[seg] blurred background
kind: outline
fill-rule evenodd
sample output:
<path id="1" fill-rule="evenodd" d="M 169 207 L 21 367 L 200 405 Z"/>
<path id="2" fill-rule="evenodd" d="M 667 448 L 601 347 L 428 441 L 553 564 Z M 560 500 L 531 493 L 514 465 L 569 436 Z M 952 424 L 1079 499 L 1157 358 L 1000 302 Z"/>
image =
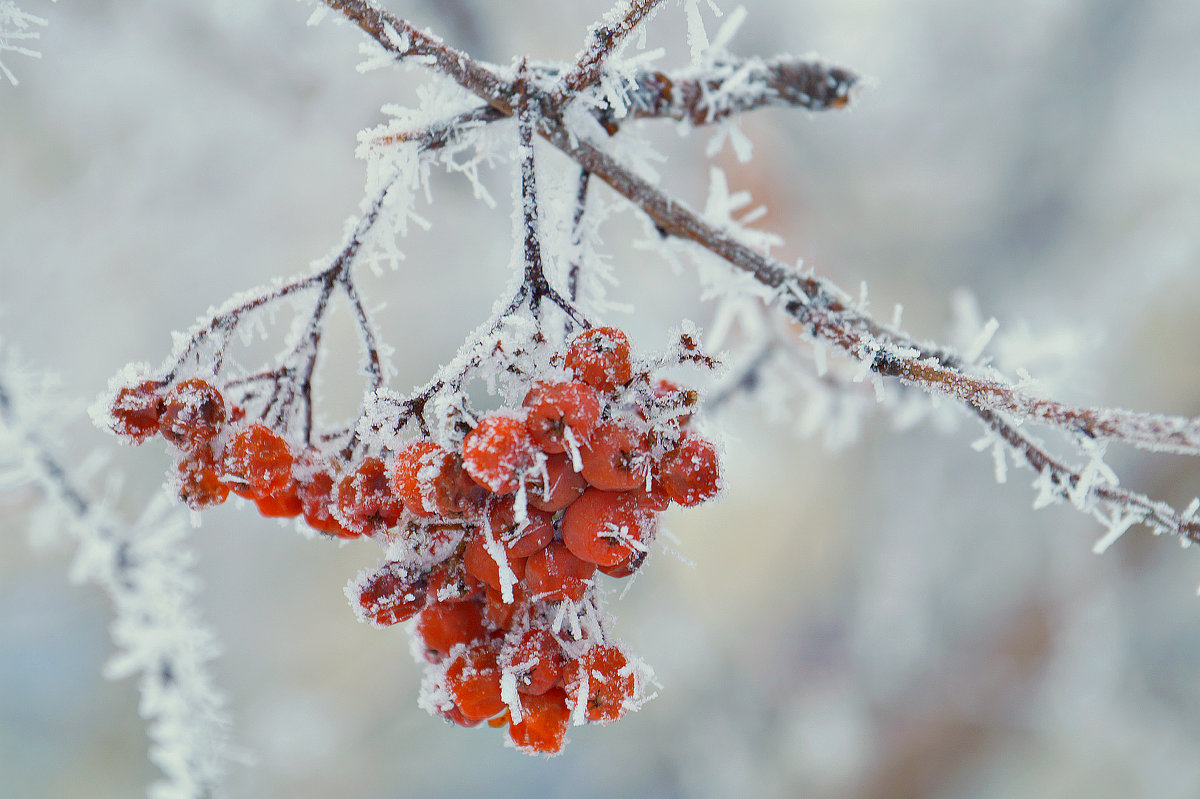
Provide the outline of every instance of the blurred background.
<path id="1" fill-rule="evenodd" d="M 610 728 L 576 728 L 565 755 L 536 761 L 503 747 L 499 731 L 453 729 L 415 707 L 419 673 L 402 630 L 379 632 L 353 620 L 341 588 L 378 555 L 375 547 L 311 541 L 232 503 L 208 512 L 192 536 L 203 581 L 202 612 L 226 648 L 214 669 L 231 702 L 235 741 L 255 762 L 232 767 L 229 797 L 569 796 L 762 797 L 1192 797 L 1200 795 L 1200 615 L 1198 554 L 1136 529 L 1099 558 L 1090 549 L 1101 528 L 1069 507 L 1033 512 L 1028 470 L 996 485 L 991 458 L 968 447 L 980 432 L 968 419 L 948 432 L 928 422 L 897 433 L 887 415 L 867 416 L 859 441 L 835 453 L 744 400 L 709 422 L 726 436 L 728 491 L 721 502 L 668 517 L 684 560 L 660 553 L 613 610 L 619 635 L 654 667 L 662 688 L 656 701 Z M 1063 0 L 967 4 L 943 0 L 853 0 L 837 3 L 748 0 L 748 18 L 731 49 L 742 54 L 817 53 L 868 78 L 851 111 L 821 114 L 766 109 L 742 121 L 755 158 L 740 165 L 727 147 L 706 159 L 711 130 L 681 136 L 666 122 L 654 133 L 664 185 L 702 208 L 711 161 L 770 211 L 755 227 L 783 235 L 780 257 L 804 262 L 854 293 L 864 280 L 880 317 L 901 302 L 906 327 L 919 337 L 945 339 L 960 288 L 1002 324 L 997 345 L 1067 401 L 1200 415 L 1200 224 L 1200 5 L 1190 0 Z M 63 398 L 86 406 L 126 362 L 165 359 L 171 336 L 233 293 L 299 272 L 336 245 L 362 194 L 363 164 L 353 158 L 357 130 L 380 123 L 382 103 L 408 103 L 428 77 L 419 70 L 355 72 L 361 35 L 348 25 L 305 26 L 310 8 L 290 0 L 97 0 L 77 5 L 24 0 L 23 9 L 48 18 L 39 60 L 6 56 L 22 85 L 0 88 L 0 338 L 24 361 L 61 377 Z M 0 783 L 9 797 L 134 797 L 159 776 L 148 762 L 134 683 L 103 680 L 112 610 L 99 590 L 67 583 L 70 549 L 30 547 L 36 495 L 0 494 Z M 451 356 L 503 287 L 510 249 L 508 165 L 485 178 L 501 205 L 488 210 L 461 177 L 435 175 L 429 231 L 413 231 L 400 269 L 365 281 L 405 392 Z M 388 0 L 388 8 L 484 60 L 572 59 L 607 2 Z M 611 316 L 645 352 L 660 349 L 683 317 L 708 328 L 716 308 L 701 300 L 692 275 L 624 242 L 642 227 L 627 213 L 604 229 L 619 285 L 609 293 L 638 310 Z M 68 464 L 105 449 L 127 481 L 120 508 L 133 517 L 160 488 L 167 462 L 160 445 L 120 449 L 81 419 L 59 454 Z M 1196 460 L 1115 450 L 1109 460 L 1129 487 L 1184 507 L 1200 490 Z M 683 9 L 667 2 L 646 34 L 668 68 L 687 61 Z M 351 365 L 326 373 L 323 392 L 332 416 L 352 409 L 361 389 Z M 330 346 L 354 353 L 349 328 L 331 333 Z M 1026 343 L 1041 344 L 1037 362 L 1020 360 Z"/>

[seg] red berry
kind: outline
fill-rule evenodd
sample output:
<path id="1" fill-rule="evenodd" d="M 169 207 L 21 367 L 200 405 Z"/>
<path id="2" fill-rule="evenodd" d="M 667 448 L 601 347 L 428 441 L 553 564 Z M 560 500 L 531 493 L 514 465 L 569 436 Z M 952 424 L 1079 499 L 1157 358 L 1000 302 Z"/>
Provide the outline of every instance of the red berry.
<path id="1" fill-rule="evenodd" d="M 432 440 L 419 440 L 399 451 L 390 465 L 390 475 L 393 489 L 404 505 L 414 516 L 423 517 L 435 515 L 439 512 L 432 496 L 433 478 L 441 470 L 438 466 L 446 451 Z"/>
<path id="2" fill-rule="evenodd" d="M 487 515 L 488 524 L 493 538 L 499 540 L 512 557 L 527 557 L 544 548 L 554 537 L 553 517 L 549 512 L 526 508 L 526 517 L 523 523 L 517 523 L 515 501 L 512 496 L 505 496 L 490 504 Z"/>
<path id="3" fill-rule="evenodd" d="M 640 548 L 639 544 L 652 532 L 656 517 L 641 505 L 631 493 L 603 491 L 593 488 L 588 490 L 565 510 L 561 523 L 563 542 L 576 557 L 602 566 L 615 566 Z"/>
<path id="4" fill-rule="evenodd" d="M 395 561 L 383 564 L 374 574 L 370 575 L 359 589 L 358 604 L 364 614 L 378 625 L 385 626 L 405 621 L 414 616 L 424 607 L 427 593 L 427 575 L 411 571 Z"/>
<path id="5" fill-rule="evenodd" d="M 224 454 L 225 477 L 235 491 L 248 498 L 258 498 L 283 490 L 290 483 L 293 458 L 290 447 L 284 439 L 265 425 L 255 424 L 233 437 L 226 446 Z"/>
<path id="6" fill-rule="evenodd" d="M 568 671 L 566 679 L 566 691 L 571 707 L 578 707 L 579 693 L 586 682 L 586 692 L 583 705 L 585 718 L 590 721 L 608 723 L 619 719 L 626 711 L 625 702 L 633 698 L 635 690 L 635 681 L 631 667 L 623 653 L 617 647 L 606 644 L 597 644 L 586 650 Z"/>
<path id="7" fill-rule="evenodd" d="M 178 478 L 178 497 L 189 507 L 196 510 L 220 504 L 227 499 L 230 489 L 221 479 L 215 458 L 208 447 L 203 447 L 188 454 L 177 464 Z"/>
<path id="8" fill-rule="evenodd" d="M 558 642 L 548 629 L 537 627 L 526 630 L 507 644 L 502 653 L 501 663 L 506 670 L 514 674 L 519 692 L 526 695 L 538 695 L 546 693 L 557 683 L 561 676 L 565 660 Z"/>
<path id="9" fill-rule="evenodd" d="M 525 489 L 528 504 L 534 508 L 551 513 L 564 509 L 584 492 L 588 485 L 582 473 L 575 471 L 570 456 L 566 454 L 553 454 L 546 456 L 543 467 L 534 469 L 525 477 Z"/>
<path id="10" fill-rule="evenodd" d="M 498 647 L 494 642 L 470 647 L 456 655 L 445 672 L 444 685 L 463 716 L 469 719 L 486 719 L 505 711 L 506 706 L 501 696 L 501 671 L 497 661 Z"/>
<path id="11" fill-rule="evenodd" d="M 633 552 L 626 558 L 620 562 L 612 566 L 597 566 L 598 570 L 607 575 L 616 578 L 624 578 L 629 576 L 636 572 L 642 565 L 649 554 L 645 551 L 638 550 Z"/>
<path id="12" fill-rule="evenodd" d="M 528 409 L 525 424 L 535 444 L 547 453 L 562 453 L 568 450 L 567 430 L 577 445 L 587 442 L 592 430 L 600 420 L 601 400 L 596 391 L 585 383 L 573 382 L 543 383 L 535 385 L 525 397 L 523 404 Z"/>
<path id="13" fill-rule="evenodd" d="M 428 605 L 418 614 L 417 631 L 426 646 L 426 657 L 433 662 L 441 661 L 456 644 L 469 644 L 478 639 L 486 636 L 481 607 L 476 601 L 464 602 L 435 602 Z"/>
<path id="14" fill-rule="evenodd" d="M 664 455 L 661 466 L 661 479 L 664 490 L 674 501 L 686 507 L 695 506 L 713 497 L 719 492 L 721 484 L 718 457 L 715 447 L 703 438 L 686 433 L 679 446 Z"/>
<path id="15" fill-rule="evenodd" d="M 464 564 L 467 572 L 497 591 L 503 590 L 499 564 L 492 553 L 492 549 L 499 549 L 503 554 L 507 564 L 517 582 L 521 581 L 524 576 L 526 561 L 525 557 L 518 557 L 507 551 L 494 535 L 489 535 L 487 529 L 478 529 L 469 539 L 464 552 Z"/>
<path id="16" fill-rule="evenodd" d="M 159 419 L 159 430 L 167 440 L 185 451 L 192 451 L 209 442 L 219 433 L 228 416 L 221 392 L 204 380 L 196 378 L 184 381 L 173 387 L 164 398 L 164 407 Z"/>
<path id="17" fill-rule="evenodd" d="M 645 485 L 652 464 L 646 436 L 622 421 L 610 420 L 599 425 L 594 431 L 590 445 L 580 451 L 583 476 L 591 486 L 607 491 L 625 491 Z"/>
<path id="18" fill-rule="evenodd" d="M 336 500 L 337 516 L 346 528 L 361 535 L 374 535 L 396 525 L 403 511 L 403 505 L 391 490 L 383 461 L 375 457 L 369 457 L 364 459 L 355 471 L 342 479 L 338 486 Z"/>
<path id="19" fill-rule="evenodd" d="M 571 552 L 562 542 L 553 541 L 547 547 L 531 556 L 526 564 L 525 581 L 536 599 L 553 602 L 568 600 L 579 602 L 584 596 L 596 569 L 596 563 L 583 560 Z"/>
<path id="20" fill-rule="evenodd" d="M 611 327 L 597 327 L 579 334 L 571 341 L 566 354 L 565 363 L 578 379 L 602 392 L 609 393 L 614 391 L 617 387 L 628 383 L 632 375 L 632 366 L 630 348 L 627 337 L 621 330 Z"/>
<path id="21" fill-rule="evenodd" d="M 463 459 L 466 471 L 477 483 L 495 494 L 508 494 L 518 489 L 521 475 L 533 464 L 534 447 L 532 440 L 522 420 L 516 417 L 497 413 L 484 416 L 463 441 Z"/>
<path id="22" fill-rule="evenodd" d="M 268 518 L 289 518 L 299 516 L 303 511 L 303 504 L 298 492 L 298 484 L 294 481 L 290 481 L 282 490 L 257 498 L 255 502 L 261 515 Z"/>
<path id="23" fill-rule="evenodd" d="M 357 538 L 361 533 L 347 529 L 332 515 L 331 506 L 336 485 L 333 477 L 327 470 L 311 471 L 306 476 L 297 478 L 297 489 L 306 523 L 319 532 L 342 538 Z"/>
<path id="24" fill-rule="evenodd" d="M 133 387 L 122 387 L 110 407 L 110 427 L 113 432 L 135 444 L 140 444 L 158 432 L 160 417 L 165 408 L 165 402 L 160 393 L 162 382 L 150 380 Z"/>
<path id="25" fill-rule="evenodd" d="M 565 692 L 560 688 L 552 688 L 543 694 L 522 696 L 522 717 L 520 722 L 512 723 L 509 728 L 509 738 L 518 750 L 528 754 L 541 754 L 552 755 L 561 752 L 566 742 L 566 734 L 570 721 L 570 710 Z"/>
<path id="26" fill-rule="evenodd" d="M 429 595 L 434 602 L 460 602 L 470 600 L 480 595 L 486 586 L 466 572 L 462 558 L 456 556 L 447 559 L 434 568 L 429 577 Z"/>
<path id="27" fill-rule="evenodd" d="M 507 630 L 512 627 L 519 611 L 527 609 L 531 599 L 529 592 L 521 582 L 513 586 L 513 602 L 505 602 L 501 592 L 489 586 L 485 587 L 484 602 L 484 617 L 496 630 Z"/>
<path id="28" fill-rule="evenodd" d="M 455 705 L 448 703 L 447 707 L 441 707 L 437 708 L 437 713 L 445 719 L 465 728 L 473 728 L 481 723 L 482 719 L 471 719 L 462 714 L 461 710 Z"/>

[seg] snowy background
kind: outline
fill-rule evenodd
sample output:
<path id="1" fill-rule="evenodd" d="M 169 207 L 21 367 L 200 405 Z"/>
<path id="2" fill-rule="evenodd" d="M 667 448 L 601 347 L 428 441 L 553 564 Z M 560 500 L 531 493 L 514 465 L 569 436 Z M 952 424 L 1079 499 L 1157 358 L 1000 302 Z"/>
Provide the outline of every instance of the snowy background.
<path id="1" fill-rule="evenodd" d="M 727 433 L 729 492 L 721 503 L 670 517 L 688 564 L 660 554 L 615 608 L 618 633 L 657 670 L 662 696 L 615 727 L 575 729 L 565 755 L 542 762 L 503 748 L 499 731 L 450 728 L 415 707 L 419 672 L 402 631 L 378 632 L 352 619 L 341 586 L 378 555 L 373 545 L 314 542 L 232 504 L 208 512 L 192 537 L 205 587 L 200 610 L 226 647 L 215 667 L 235 718 L 234 740 L 257 764 L 232 768 L 230 797 L 548 796 L 1193 797 L 1200 794 L 1200 614 L 1198 554 L 1136 530 L 1099 558 L 1090 553 L 1100 528 L 1068 507 L 1032 512 L 1027 471 L 998 486 L 969 421 L 948 434 L 927 423 L 897 434 L 886 416 L 868 416 L 859 442 L 834 454 L 745 402 L 711 421 Z M 749 0 L 737 53 L 815 52 L 870 79 L 851 111 L 818 115 L 768 109 L 743 120 L 755 160 L 740 165 L 726 147 L 713 160 L 770 211 L 757 226 L 783 235 L 780 257 L 804 262 L 853 292 L 864 279 L 880 316 L 902 302 L 906 327 L 921 337 L 946 338 L 961 288 L 1002 325 L 993 353 L 1025 366 L 1067 401 L 1200 415 L 1200 225 L 1200 6 L 1191 0 L 996 3 Z M 412 101 L 420 70 L 356 72 L 358 30 L 329 23 L 306 28 L 307 7 L 291 0 L 95 0 L 77 5 L 26 0 L 24 10 L 47 17 L 38 60 L 4 53 L 21 86 L 0 85 L 0 336 L 11 354 L 61 377 L 61 398 L 86 405 L 126 361 L 162 361 L 176 331 L 233 293 L 299 271 L 335 246 L 362 193 L 363 165 L 353 158 L 356 131 L 380 123 L 382 103 Z M 97 590 L 67 583 L 68 547 L 31 547 L 37 495 L 0 493 L 0 783 L 10 797 L 136 797 L 153 779 L 133 683 L 104 681 L 111 607 Z M 504 284 L 510 246 L 508 208 L 486 209 L 460 177 L 437 177 L 429 229 L 400 243 L 408 258 L 399 270 L 365 283 L 400 372 L 392 387 L 407 391 L 453 353 Z M 391 0 L 389 8 L 484 60 L 571 59 L 606 2 Z M 625 242 L 639 227 L 628 214 L 605 230 L 624 298 L 638 313 L 612 316 L 645 352 L 660 348 L 682 317 L 707 327 L 714 317 L 691 278 Z M 58 451 L 68 463 L 104 448 L 127 481 L 120 508 L 132 516 L 159 490 L 167 460 L 159 445 L 121 450 L 81 419 Z M 1200 489 L 1197 462 L 1119 450 L 1109 460 L 1130 486 L 1183 507 Z M 664 185 L 699 206 L 706 195 L 708 129 L 684 137 L 658 122 Z M 672 2 L 649 25 L 649 45 L 668 47 L 666 67 L 686 60 L 683 12 Z M 349 410 L 360 390 L 351 368 L 325 375 L 327 408 Z M 508 166 L 488 178 L 497 198 L 508 198 Z M 353 353 L 350 327 L 331 340 Z"/>

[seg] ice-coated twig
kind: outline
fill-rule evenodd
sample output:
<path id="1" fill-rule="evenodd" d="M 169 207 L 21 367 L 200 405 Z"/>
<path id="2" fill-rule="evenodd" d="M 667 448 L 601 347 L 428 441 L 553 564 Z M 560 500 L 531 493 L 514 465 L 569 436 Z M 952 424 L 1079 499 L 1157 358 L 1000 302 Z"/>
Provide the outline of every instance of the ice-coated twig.
<path id="1" fill-rule="evenodd" d="M 1111 485 L 1086 483 L 1081 474 L 1055 460 L 1015 425 L 1030 420 L 1085 439 L 1122 441 L 1147 449 L 1200 455 L 1200 420 L 1119 410 L 1080 408 L 1033 396 L 996 374 L 967 364 L 951 350 L 917 341 L 847 302 L 847 294 L 831 282 L 799 271 L 743 243 L 731 232 L 715 227 L 683 202 L 667 194 L 594 143 L 570 129 L 550 97 L 542 99 L 537 131 L 588 173 L 600 179 L 647 214 L 661 234 L 693 242 L 728 262 L 774 293 L 777 307 L 815 339 L 827 342 L 861 363 L 862 369 L 959 400 L 1031 466 L 1065 493 L 1081 486 L 1089 499 L 1145 512 L 1144 521 L 1154 529 L 1200 541 L 1200 527 L 1168 506 Z M 667 116 L 704 124 L 720 116 L 778 103 L 835 108 L 845 105 L 856 78 L 851 73 L 786 59 L 769 62 L 746 60 L 735 71 L 742 86 L 762 85 L 761 91 L 724 92 L 723 104 L 709 100 L 715 89 L 699 76 L 681 85 L 655 72 L 643 84 L 652 93 L 641 105 L 643 116 Z M 383 30 L 407 30 L 412 27 L 363 2 L 324 1 L 345 13 L 399 59 L 418 51 L 434 55 L 433 66 L 504 114 L 512 114 L 518 87 L 464 55 L 426 37 L 416 50 L 410 37 L 393 43 Z"/>
<path id="2" fill-rule="evenodd" d="M 225 700 L 216 687 L 208 666 L 218 650 L 213 634 L 202 624 L 195 609 L 196 579 L 189 573 L 194 559 L 185 543 L 187 524 L 179 511 L 169 508 L 165 496 L 154 501 L 135 525 L 124 524 L 104 503 L 91 498 L 58 461 L 38 431 L 23 418 L 22 402 L 7 375 L 0 369 L 0 435 L 16 445 L 20 477 L 42 489 L 49 504 L 62 511 L 64 526 L 78 544 L 71 570 L 72 581 L 96 583 L 111 599 L 116 614 L 110 631 L 117 650 L 104 672 L 112 680 L 139 674 L 140 714 L 146 720 L 151 759 L 162 771 L 166 779 L 150 787 L 150 797 L 204 799 L 214 796 L 226 771 L 230 754 Z"/>
<path id="3" fill-rule="evenodd" d="M 559 84 L 550 92 L 550 103 L 559 109 L 580 92 L 598 83 L 604 63 L 612 54 L 623 39 L 661 4 L 662 0 L 618 0 L 617 4 L 589 29 L 588 43 L 579 55 L 571 69 L 561 76 Z"/>

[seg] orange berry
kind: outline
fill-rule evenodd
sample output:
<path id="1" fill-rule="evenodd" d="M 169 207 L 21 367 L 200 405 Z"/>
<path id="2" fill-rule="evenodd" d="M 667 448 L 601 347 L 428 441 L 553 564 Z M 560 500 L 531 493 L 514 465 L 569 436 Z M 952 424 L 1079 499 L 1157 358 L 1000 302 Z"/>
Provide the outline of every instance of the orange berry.
<path id="1" fill-rule="evenodd" d="M 561 752 L 566 742 L 566 734 L 569 726 L 570 712 L 566 695 L 562 688 L 551 688 L 545 694 L 522 696 L 522 721 L 509 726 L 509 738 L 518 750 L 528 754 L 541 754 L 552 755 Z"/>
<path id="2" fill-rule="evenodd" d="M 140 444 L 158 432 L 160 418 L 165 408 L 165 402 L 160 393 L 163 384 L 159 381 L 147 380 L 134 387 L 122 387 L 110 406 L 110 428 L 113 432 L 135 444 Z"/>
<path id="3" fill-rule="evenodd" d="M 359 590 L 358 603 L 364 614 L 378 625 L 385 626 L 405 621 L 414 616 L 424 607 L 427 594 L 427 575 L 412 571 L 393 561 L 384 564 L 373 574 L 369 576 Z"/>
<path id="4" fill-rule="evenodd" d="M 282 490 L 254 499 L 261 515 L 268 518 L 289 518 L 299 516 L 303 511 L 303 505 L 298 492 L 298 484 L 294 481 L 290 481 Z"/>
<path id="5" fill-rule="evenodd" d="M 597 644 L 588 649 L 568 669 L 566 680 L 566 691 L 571 708 L 577 706 L 579 692 L 586 682 L 586 693 L 584 701 L 584 714 L 588 721 L 608 723 L 619 719 L 626 711 L 625 702 L 633 698 L 635 690 L 635 680 L 627 658 L 615 645 Z"/>
<path id="6" fill-rule="evenodd" d="M 569 600 L 579 602 L 584 596 L 596 569 L 596 563 L 580 559 L 560 541 L 553 541 L 542 550 L 530 556 L 526 564 L 525 579 L 529 589 L 538 600 L 554 602 Z"/>
<path id="7" fill-rule="evenodd" d="M 719 492 L 721 485 L 719 465 L 716 449 L 709 441 L 688 432 L 677 447 L 663 457 L 661 465 L 661 482 L 666 493 L 676 502 L 686 507 L 695 506 L 713 497 Z"/>
<path id="8" fill-rule="evenodd" d="M 208 447 L 203 447 L 188 454 L 177 464 L 178 480 L 178 497 L 189 507 L 197 510 L 223 503 L 227 498 L 230 490 L 228 485 L 222 482 L 215 459 Z"/>
<path id="9" fill-rule="evenodd" d="M 565 510 L 561 522 L 562 538 L 567 548 L 578 558 L 603 566 L 615 566 L 640 548 L 638 544 L 648 538 L 654 527 L 656 516 L 643 507 L 635 496 L 626 492 L 609 492 L 591 488 Z"/>
<path id="10" fill-rule="evenodd" d="M 209 442 L 219 433 L 227 418 L 225 403 L 220 392 L 203 379 L 194 378 L 181 382 L 168 391 L 164 398 L 164 406 L 159 419 L 159 430 L 169 442 L 186 451 L 192 451 Z"/>
<path id="11" fill-rule="evenodd" d="M 546 453 L 562 453 L 568 450 L 567 433 L 568 428 L 577 445 L 587 441 L 592 430 L 600 420 L 601 400 L 596 391 L 585 383 L 573 381 L 553 383 L 539 383 L 530 390 L 522 403 L 528 410 L 525 423 L 534 443 Z"/>
<path id="12" fill-rule="evenodd" d="M 507 415 L 494 413 L 482 417 L 477 425 L 464 439 L 462 452 L 465 469 L 473 480 L 496 495 L 511 493 L 518 488 L 521 476 L 533 463 L 534 445 L 522 419 Z"/>
<path id="13" fill-rule="evenodd" d="M 257 498 L 269 495 L 285 489 L 290 481 L 293 459 L 290 447 L 283 438 L 265 425 L 254 424 L 233 437 L 226 446 L 224 454 L 224 467 L 226 479 L 239 494 L 248 498 Z"/>
<path id="14" fill-rule="evenodd" d="M 602 392 L 609 393 L 630 381 L 632 374 L 632 366 L 630 348 L 627 337 L 621 330 L 611 327 L 598 327 L 580 333 L 570 343 L 565 358 L 565 365 L 574 372 L 576 378 Z"/>
<path id="15" fill-rule="evenodd" d="M 390 464 L 389 470 L 392 488 L 409 512 L 418 517 L 426 517 L 436 515 L 438 510 L 432 496 L 433 478 L 440 470 L 436 465 L 445 454 L 445 450 L 433 441 L 427 440 L 419 440 L 400 450 Z"/>
<path id="16" fill-rule="evenodd" d="M 586 490 L 588 483 L 581 473 L 575 471 L 570 457 L 566 454 L 553 454 L 545 456 L 544 471 L 535 468 L 525 476 L 525 489 L 528 504 L 535 509 L 553 513 L 565 508 Z"/>
<path id="17" fill-rule="evenodd" d="M 623 421 L 611 420 L 601 424 L 594 430 L 591 442 L 580 453 L 583 476 L 591 486 L 607 491 L 625 491 L 645 485 L 651 466 L 647 437 Z"/>
<path id="18" fill-rule="evenodd" d="M 456 644 L 469 644 L 478 639 L 486 636 L 481 607 L 475 600 L 464 602 L 435 602 L 428 605 L 419 613 L 416 630 L 426 646 L 426 657 L 433 662 L 440 662 Z"/>
<path id="19" fill-rule="evenodd" d="M 516 518 L 515 500 L 511 495 L 499 498 L 490 504 L 487 514 L 488 523 L 493 537 L 501 542 L 510 555 L 517 557 L 527 557 L 545 547 L 554 537 L 553 517 L 550 513 L 535 509 L 526 508 L 526 520 L 519 524 Z"/>
<path id="20" fill-rule="evenodd" d="M 499 648 L 495 643 L 490 642 L 469 647 L 455 656 L 445 673 L 444 684 L 463 716 L 469 719 L 486 719 L 504 712 L 506 705 L 501 697 L 500 670 L 497 659 Z"/>
<path id="21" fill-rule="evenodd" d="M 492 542 L 504 552 L 507 564 L 518 582 L 524 578 L 526 558 L 514 555 L 499 544 L 494 534 L 489 535 L 486 529 L 478 529 L 468 540 L 464 553 L 464 564 L 467 572 L 497 591 L 503 591 L 499 565 L 489 549 L 488 544 Z"/>
<path id="22" fill-rule="evenodd" d="M 361 535 L 374 535 L 396 525 L 403 511 L 403 505 L 392 491 L 383 461 L 375 457 L 368 457 L 363 460 L 355 471 L 342 479 L 337 488 L 336 505 L 338 518 L 346 528 Z"/>
<path id="23" fill-rule="evenodd" d="M 527 629 L 508 643 L 502 652 L 501 664 L 514 674 L 519 692 L 526 695 L 538 695 L 548 692 L 560 679 L 565 661 L 560 645 L 549 630 L 538 627 Z"/>

